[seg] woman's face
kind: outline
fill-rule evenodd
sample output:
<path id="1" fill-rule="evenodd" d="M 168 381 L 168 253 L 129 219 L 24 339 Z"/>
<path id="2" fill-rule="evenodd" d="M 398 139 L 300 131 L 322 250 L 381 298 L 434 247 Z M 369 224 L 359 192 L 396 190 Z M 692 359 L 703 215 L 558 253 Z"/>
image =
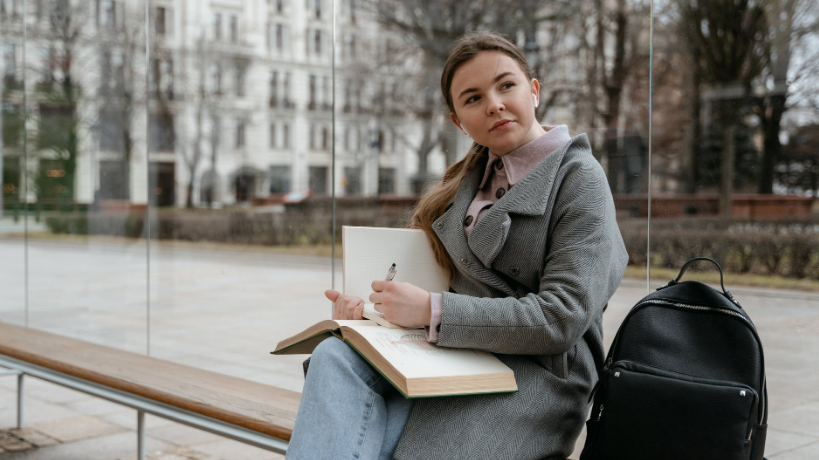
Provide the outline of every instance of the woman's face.
<path id="1" fill-rule="evenodd" d="M 538 137 L 543 131 L 535 119 L 535 99 L 538 95 L 539 85 L 536 79 L 529 80 L 515 60 L 501 51 L 484 51 L 462 65 L 456 70 L 451 83 L 450 92 L 455 110 L 451 117 L 452 121 L 478 144 L 488 147 L 492 153 L 501 156 Z"/>

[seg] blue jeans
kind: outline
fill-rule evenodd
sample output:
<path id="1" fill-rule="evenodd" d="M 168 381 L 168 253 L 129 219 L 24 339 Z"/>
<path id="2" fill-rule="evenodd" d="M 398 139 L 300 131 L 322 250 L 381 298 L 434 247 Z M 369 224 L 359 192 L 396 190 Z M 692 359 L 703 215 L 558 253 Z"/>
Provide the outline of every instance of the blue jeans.
<path id="1" fill-rule="evenodd" d="M 332 337 L 325 340 L 313 351 L 293 433 L 286 456 L 286 460 L 353 459 L 391 459 L 409 417 L 414 400 L 404 398 L 400 393 L 349 346 L 339 339 Z"/>

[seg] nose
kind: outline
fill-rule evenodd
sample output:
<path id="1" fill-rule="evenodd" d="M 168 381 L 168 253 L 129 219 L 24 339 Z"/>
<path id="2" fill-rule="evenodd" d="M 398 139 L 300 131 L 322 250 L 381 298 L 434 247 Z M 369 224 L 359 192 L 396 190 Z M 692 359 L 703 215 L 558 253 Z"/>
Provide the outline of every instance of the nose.
<path id="1" fill-rule="evenodd" d="M 497 95 L 487 95 L 487 111 L 488 115 L 494 115 L 505 110 L 505 107 L 501 98 Z"/>

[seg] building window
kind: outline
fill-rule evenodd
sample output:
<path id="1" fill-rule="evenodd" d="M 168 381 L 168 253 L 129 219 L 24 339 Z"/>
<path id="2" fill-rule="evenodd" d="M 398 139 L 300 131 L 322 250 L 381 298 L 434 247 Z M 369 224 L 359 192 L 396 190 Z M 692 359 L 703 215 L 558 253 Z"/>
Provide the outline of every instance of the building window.
<path id="1" fill-rule="evenodd" d="M 269 132 L 269 147 L 272 148 L 276 148 L 277 144 L 276 134 L 277 130 L 276 124 L 271 122 Z"/>
<path id="2" fill-rule="evenodd" d="M 362 190 L 361 183 L 361 167 L 344 167 L 344 180 L 343 182 L 345 194 L 350 195 L 360 195 Z"/>
<path id="3" fill-rule="evenodd" d="M 321 19 L 322 17 L 322 0 L 314 0 L 315 16 L 316 19 Z"/>
<path id="4" fill-rule="evenodd" d="M 288 124 L 283 124 L 282 129 L 283 127 L 283 148 L 287 149 L 288 148 L 290 147 L 290 128 Z"/>
<path id="5" fill-rule="evenodd" d="M 320 30 L 315 30 L 314 33 L 314 47 L 315 53 L 317 56 L 321 56 L 322 52 L 322 34 Z"/>
<path id="6" fill-rule="evenodd" d="M 312 194 L 322 195 L 328 193 L 328 167 L 324 166 L 311 166 L 309 169 L 309 188 Z"/>
<path id="7" fill-rule="evenodd" d="M 116 28 L 116 5 L 115 1 L 111 0 L 103 0 L 99 5 L 100 10 L 99 13 L 99 19 L 100 25 L 109 30 L 112 30 Z"/>
<path id="8" fill-rule="evenodd" d="M 315 125 L 311 123 L 309 126 L 308 139 L 309 137 L 309 146 L 310 150 L 315 150 L 315 143 L 316 145 L 315 139 L 316 135 L 315 130 Z"/>
<path id="9" fill-rule="evenodd" d="M 245 83 L 245 70 L 243 66 L 237 65 L 234 70 L 235 76 L 234 78 L 235 82 L 235 86 L 236 96 L 241 97 L 245 95 L 244 89 Z"/>
<path id="10" fill-rule="evenodd" d="M 284 38 L 283 25 L 281 24 L 275 24 L 275 44 L 276 48 L 280 53 L 283 49 L 284 45 L 283 40 L 284 42 Z"/>
<path id="11" fill-rule="evenodd" d="M 99 144 L 100 150 L 119 152 L 123 150 L 123 142 L 121 116 L 115 111 L 100 111 L 99 116 Z"/>
<path id="12" fill-rule="evenodd" d="M 316 75 L 309 75 L 309 93 L 308 106 L 308 110 L 314 110 L 316 107 Z"/>
<path id="13" fill-rule="evenodd" d="M 322 76 L 322 82 L 321 86 L 322 92 L 322 106 L 324 110 L 330 110 L 332 107 L 331 94 L 330 83 L 330 79 L 326 76 Z"/>
<path id="14" fill-rule="evenodd" d="M 174 120 L 172 115 L 164 113 L 160 113 L 150 117 L 150 122 L 149 126 L 151 151 L 173 151 L 175 147 L 175 137 Z"/>
<path id="15" fill-rule="evenodd" d="M 16 52 L 15 45 L 10 43 L 5 43 L 2 47 L 3 77 L 5 87 L 6 86 L 10 86 L 16 83 Z"/>
<path id="16" fill-rule="evenodd" d="M 378 194 L 395 194 L 395 168 L 379 168 L 378 173 Z"/>
<path id="17" fill-rule="evenodd" d="M 99 199 L 114 199 L 123 200 L 129 198 L 129 190 L 127 189 L 128 181 L 128 169 L 124 160 L 104 160 L 99 162 Z"/>
<path id="18" fill-rule="evenodd" d="M 279 14 L 283 14 L 284 12 L 284 0 L 275 0 L 275 11 Z"/>
<path id="19" fill-rule="evenodd" d="M 153 82 L 152 89 L 156 95 L 165 99 L 170 100 L 174 99 L 173 86 L 173 61 L 169 58 L 156 58 L 152 60 L 153 74 Z"/>
<path id="20" fill-rule="evenodd" d="M 158 36 L 168 36 L 172 34 L 172 9 L 165 7 L 157 7 L 155 11 L 155 31 Z"/>
<path id="21" fill-rule="evenodd" d="M 329 142 L 330 134 L 329 130 L 326 126 L 322 126 L 321 131 L 321 146 L 322 150 L 326 150 L 325 151 L 329 149 Z"/>
<path id="22" fill-rule="evenodd" d="M 284 76 L 283 91 L 284 89 L 284 103 L 285 107 L 289 108 L 293 108 L 296 104 L 290 99 L 291 95 L 290 89 L 291 73 L 287 72 Z"/>
<path id="23" fill-rule="evenodd" d="M 222 93 L 222 77 L 221 66 L 217 64 L 212 64 L 209 69 L 210 77 L 210 88 L 213 93 L 219 95 Z"/>
<path id="24" fill-rule="evenodd" d="M 269 92 L 270 90 L 269 99 L 269 107 L 276 107 L 278 104 L 278 71 L 270 71 Z"/>
<path id="25" fill-rule="evenodd" d="M 235 15 L 231 15 L 229 20 L 230 36 L 230 40 L 233 44 L 238 42 L 238 17 Z"/>
<path id="26" fill-rule="evenodd" d="M 283 194 L 291 191 L 290 172 L 290 166 L 271 166 L 269 169 L 269 175 L 270 185 L 269 190 L 271 194 Z"/>
<path id="27" fill-rule="evenodd" d="M 245 146 L 245 121 L 242 119 L 236 119 L 236 132 L 235 145 L 237 148 Z"/>
<path id="28" fill-rule="evenodd" d="M 222 36 L 222 15 L 219 13 L 215 13 L 213 17 L 213 31 L 215 40 L 221 40 Z"/>

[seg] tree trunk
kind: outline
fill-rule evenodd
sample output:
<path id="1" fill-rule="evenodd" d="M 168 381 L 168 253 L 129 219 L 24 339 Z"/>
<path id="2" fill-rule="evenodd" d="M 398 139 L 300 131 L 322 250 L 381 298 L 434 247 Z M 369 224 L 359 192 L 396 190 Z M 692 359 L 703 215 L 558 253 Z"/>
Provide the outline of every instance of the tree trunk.
<path id="1" fill-rule="evenodd" d="M 763 194 L 773 194 L 774 173 L 775 167 L 781 151 L 781 144 L 779 138 L 781 120 L 786 110 L 786 94 L 770 96 L 770 116 L 765 119 L 763 125 L 763 136 L 764 134 L 763 147 L 762 168 L 760 173 L 758 187 L 758 193 Z"/>
<path id="2" fill-rule="evenodd" d="M 735 146 L 734 138 L 735 134 L 735 124 L 732 120 L 724 119 L 724 124 L 722 128 L 722 147 L 720 173 L 719 210 L 721 216 L 726 217 L 730 217 L 732 211 L 731 204 L 733 189 Z"/>
<path id="3" fill-rule="evenodd" d="M 689 161 L 687 175 L 684 182 L 684 191 L 691 194 L 696 193 L 699 183 L 699 161 L 698 163 L 702 135 L 702 131 L 700 115 L 701 111 L 701 95 L 702 73 L 700 65 L 700 49 L 693 46 L 692 53 L 693 69 L 692 94 L 691 98 L 692 102 L 692 127 L 693 131 L 689 153 Z"/>

